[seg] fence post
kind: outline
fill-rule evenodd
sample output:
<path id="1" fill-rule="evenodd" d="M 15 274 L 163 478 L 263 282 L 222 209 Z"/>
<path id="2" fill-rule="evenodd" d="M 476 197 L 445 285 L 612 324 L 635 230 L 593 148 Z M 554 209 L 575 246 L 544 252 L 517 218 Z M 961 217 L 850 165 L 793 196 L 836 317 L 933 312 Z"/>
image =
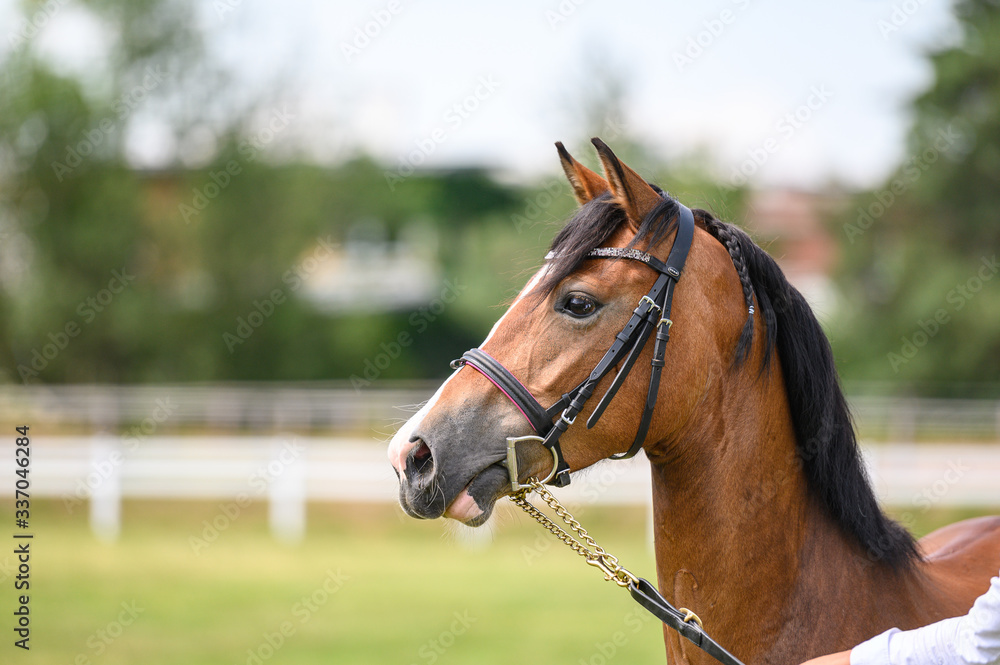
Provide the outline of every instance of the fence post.
<path id="1" fill-rule="evenodd" d="M 304 536 L 306 524 L 306 496 L 305 451 L 299 448 L 304 445 L 295 436 L 276 439 L 269 468 L 274 465 L 276 473 L 272 473 L 271 481 L 268 486 L 269 502 L 269 522 L 272 535 L 282 541 L 289 543 L 300 542 Z"/>
<path id="2" fill-rule="evenodd" d="M 92 489 L 90 503 L 90 522 L 92 531 L 97 538 L 106 542 L 116 541 L 120 533 L 121 519 L 121 468 L 123 464 L 123 454 L 118 440 L 104 432 L 93 435 L 91 447 L 91 466 L 96 476 L 97 481 Z"/>

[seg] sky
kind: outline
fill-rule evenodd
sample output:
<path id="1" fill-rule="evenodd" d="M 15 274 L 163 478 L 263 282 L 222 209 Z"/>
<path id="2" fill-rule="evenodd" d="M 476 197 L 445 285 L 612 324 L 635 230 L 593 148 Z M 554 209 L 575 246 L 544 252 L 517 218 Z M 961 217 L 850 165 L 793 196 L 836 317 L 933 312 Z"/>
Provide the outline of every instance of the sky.
<path id="1" fill-rule="evenodd" d="M 606 133 L 622 130 L 664 163 L 696 152 L 710 155 L 721 178 L 736 182 L 746 176 L 752 184 L 817 188 L 834 181 L 850 187 L 876 187 L 906 155 L 909 101 L 933 82 L 926 53 L 956 42 L 959 33 L 947 0 L 847 1 L 832 3 L 750 0 L 648 2 L 639 0 L 513 0 L 503 3 L 414 0 L 319 1 L 203 0 L 197 18 L 216 57 L 229 65 L 248 94 L 280 88 L 267 102 L 293 116 L 296 129 L 281 139 L 296 142 L 315 161 L 334 164 L 366 151 L 393 168 L 483 165 L 516 178 L 528 179 L 557 170 L 553 141 L 580 142 L 587 129 L 581 119 L 585 101 L 597 96 L 602 83 L 611 80 L 622 89 L 622 119 Z M 57 7 L 37 38 L 40 49 L 65 67 L 86 72 L 107 37 L 69 0 L 52 0 Z M 163 145 L 154 125 L 137 123 L 129 139 L 136 164 L 155 167 L 177 159 L 175 146 Z M 11 0 L 0 0 L 0 37 L 16 28 Z M 593 155 L 579 155 L 593 165 Z"/>

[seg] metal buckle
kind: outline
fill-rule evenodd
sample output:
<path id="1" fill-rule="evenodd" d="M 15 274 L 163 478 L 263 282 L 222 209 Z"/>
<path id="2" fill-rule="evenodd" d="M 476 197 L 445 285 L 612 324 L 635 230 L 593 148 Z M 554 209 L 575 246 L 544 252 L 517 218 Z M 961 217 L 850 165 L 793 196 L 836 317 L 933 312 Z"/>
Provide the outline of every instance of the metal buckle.
<path id="1" fill-rule="evenodd" d="M 603 572 L 605 581 L 614 581 L 618 586 L 627 587 L 633 583 L 637 584 L 639 580 L 636 576 L 619 564 L 617 562 L 617 558 L 607 554 L 599 555 L 585 557 L 586 563 L 599 569 Z M 608 563 L 607 558 L 613 559 L 613 563 Z"/>
<path id="2" fill-rule="evenodd" d="M 677 610 L 684 613 L 682 620 L 686 623 L 693 621 L 704 631 L 704 626 L 702 620 L 694 612 L 689 609 L 685 607 L 681 607 Z"/>
<path id="3" fill-rule="evenodd" d="M 516 444 L 522 441 L 532 440 L 544 444 L 544 438 L 534 435 L 528 435 L 519 437 L 507 437 L 507 449 L 506 464 L 511 484 L 512 491 L 517 492 L 523 489 L 529 489 L 531 485 L 523 485 L 519 483 L 519 473 L 516 452 Z M 553 463 L 551 471 L 545 479 L 538 481 L 543 484 L 546 483 L 554 477 L 559 464 L 558 454 L 555 448 L 548 448 L 552 454 L 553 458 Z"/>
<path id="4" fill-rule="evenodd" d="M 566 423 L 567 427 L 573 425 L 576 419 L 579 414 L 574 415 L 572 419 L 566 418 L 565 414 L 568 409 L 565 409 L 560 415 L 560 420 Z"/>
<path id="5" fill-rule="evenodd" d="M 657 326 L 661 326 L 665 324 L 667 325 L 667 329 L 668 331 L 672 328 L 673 322 L 671 319 L 667 318 L 661 318 Z"/>
<path id="6" fill-rule="evenodd" d="M 658 311 L 662 311 L 661 307 L 649 297 L 648 293 L 640 298 L 639 305 L 641 305 L 644 301 L 648 301 L 650 305 L 650 311 L 655 308 Z"/>

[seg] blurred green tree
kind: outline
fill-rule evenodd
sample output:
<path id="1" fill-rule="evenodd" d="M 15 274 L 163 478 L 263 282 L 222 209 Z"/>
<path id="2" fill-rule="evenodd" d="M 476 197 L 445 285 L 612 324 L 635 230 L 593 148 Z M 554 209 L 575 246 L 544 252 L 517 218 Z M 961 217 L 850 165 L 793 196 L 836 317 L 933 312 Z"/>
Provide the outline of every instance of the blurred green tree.
<path id="1" fill-rule="evenodd" d="M 141 256 L 150 236 L 138 223 L 142 204 L 139 176 L 125 161 L 126 137 L 136 116 L 148 108 L 170 109 L 164 101 L 198 80 L 198 45 L 188 3 L 163 0 L 112 3 L 95 0 L 73 8 L 88 14 L 100 35 L 102 49 L 85 68 L 54 65 L 40 49 L 36 35 L 68 8 L 59 3 L 24 3 L 22 23 L 11 32 L 10 49 L 4 56 L 0 81 L 0 220 L 3 226 L 2 263 L 2 368 L 8 380 L 119 380 L 127 377 L 132 343 L 146 323 L 136 275 L 142 275 Z M 175 122 L 165 126 L 183 133 L 183 124 Z"/>
<path id="2" fill-rule="evenodd" d="M 84 0 L 72 10 L 85 12 L 100 34 L 100 50 L 81 68 L 53 59 L 40 49 L 35 26 L 57 20 L 64 5 L 26 3 L 15 43 L 0 65 L 0 380 L 29 383 L 278 380 L 350 380 L 361 389 L 381 380 L 442 377 L 456 353 L 479 342 L 542 258 L 546 245 L 575 206 L 552 150 L 551 176 L 529 186 L 505 184 L 482 168 L 393 174 L 363 155 L 329 169 L 294 153 L 295 136 L 307 133 L 273 89 L 250 99 L 205 47 L 197 5 L 189 0 Z M 357 251 L 374 253 L 370 264 L 385 272 L 406 252 L 423 252 L 427 301 L 392 305 L 323 307 L 303 281 L 351 260 Z M 610 72 L 601 86 L 573 106 L 584 114 L 577 143 L 595 133 L 638 155 L 639 145 L 620 124 L 621 92 Z M 664 174 L 662 184 L 700 203 L 721 200 L 701 170 L 677 167 Z M 163 149 L 155 170 L 145 166 L 150 145 Z"/>
<path id="3" fill-rule="evenodd" d="M 380 165 L 361 157 L 334 169 L 304 163 L 293 155 L 277 161 L 270 156 L 276 137 L 294 122 L 294 116 L 272 98 L 245 101 L 228 86 L 228 76 L 206 56 L 193 3 L 186 0 L 90 1 L 80 6 L 100 27 L 106 48 L 83 72 L 51 60 L 37 47 L 38 26 L 56 19 L 62 5 L 26 4 L 13 48 L 3 56 L 0 89 L 0 370 L 4 381 L 40 382 L 345 379 L 359 373 L 404 331 L 412 336 L 412 349 L 378 371 L 378 379 L 429 376 L 443 373 L 455 349 L 474 345 L 491 322 L 492 312 L 480 304 L 503 301 L 519 277 L 508 261 L 521 247 L 535 248 L 540 238 L 513 234 L 511 217 L 528 195 L 519 188 L 497 184 L 488 173 L 474 170 L 411 174 L 390 191 Z M 441 312 L 414 305 L 371 311 L 324 311 L 303 295 L 302 283 L 317 261 L 341 250 L 346 238 L 367 226 L 384 230 L 389 241 L 430 228 L 433 264 L 441 266 L 443 289 L 459 290 L 463 296 Z M 143 169 L 129 142 L 148 143 L 151 124 L 156 141 L 174 149 L 167 170 Z M 455 270 L 475 277 L 446 281 Z"/>
<path id="4" fill-rule="evenodd" d="M 897 391 L 944 395 L 979 394 L 1000 377 L 1000 280 L 998 273 L 1000 185 L 1000 5 L 986 0 L 965 0 L 954 8 L 963 32 L 960 42 L 931 56 L 935 83 L 913 102 L 914 124 L 909 138 L 907 158 L 881 188 L 858 196 L 837 230 L 843 242 L 845 259 L 837 280 L 844 300 L 840 315 L 831 322 L 831 336 L 846 379 L 893 383 Z"/>

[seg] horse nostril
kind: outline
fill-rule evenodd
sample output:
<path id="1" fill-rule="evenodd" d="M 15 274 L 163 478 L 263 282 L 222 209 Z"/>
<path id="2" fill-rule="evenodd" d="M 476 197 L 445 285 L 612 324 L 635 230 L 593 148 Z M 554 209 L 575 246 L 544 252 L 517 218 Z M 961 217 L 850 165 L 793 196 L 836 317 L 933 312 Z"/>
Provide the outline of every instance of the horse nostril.
<path id="1" fill-rule="evenodd" d="M 421 445 L 415 449 L 414 454 L 414 458 L 419 461 L 424 459 L 431 454 L 429 447 L 423 442 L 421 442 Z"/>
<path id="2" fill-rule="evenodd" d="M 414 472 L 414 475 L 423 475 L 431 472 L 433 465 L 433 455 L 428 445 L 424 441 L 417 439 L 420 444 L 414 447 L 410 454 L 410 465 Z"/>

